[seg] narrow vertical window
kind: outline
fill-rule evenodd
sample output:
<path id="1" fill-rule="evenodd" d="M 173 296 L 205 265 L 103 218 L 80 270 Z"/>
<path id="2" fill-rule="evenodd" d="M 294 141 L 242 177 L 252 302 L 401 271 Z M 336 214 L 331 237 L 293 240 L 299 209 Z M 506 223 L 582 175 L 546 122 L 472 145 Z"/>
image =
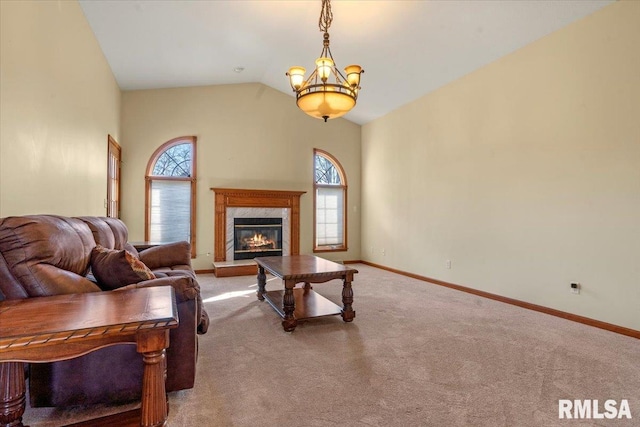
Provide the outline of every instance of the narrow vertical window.
<path id="1" fill-rule="evenodd" d="M 347 250 L 346 205 L 347 189 L 346 176 L 338 160 L 325 151 L 314 149 L 314 224 L 314 252 L 343 251 Z"/>
<path id="2" fill-rule="evenodd" d="M 145 240 L 150 242 L 165 243 L 180 241 L 187 241 L 191 243 L 192 257 L 196 255 L 195 241 L 196 183 L 196 136 L 188 136 L 173 139 L 165 143 L 156 150 L 148 163 L 146 177 L 146 203 Z"/>
<path id="3" fill-rule="evenodd" d="M 106 215 L 109 217 L 119 218 L 120 206 L 120 176 L 121 154 L 121 148 L 112 136 L 108 134 L 108 153 L 107 176 L 107 190 Z"/>

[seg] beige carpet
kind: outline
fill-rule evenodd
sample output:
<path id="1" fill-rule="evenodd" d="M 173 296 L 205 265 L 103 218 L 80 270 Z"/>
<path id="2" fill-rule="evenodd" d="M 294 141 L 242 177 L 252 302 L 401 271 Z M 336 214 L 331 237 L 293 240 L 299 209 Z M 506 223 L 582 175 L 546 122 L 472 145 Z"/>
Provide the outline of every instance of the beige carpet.
<path id="1" fill-rule="evenodd" d="M 216 278 L 212 275 L 198 276 L 211 320 L 209 332 L 200 338 L 200 351 L 195 389 L 170 394 L 170 426 L 478 426 L 640 426 L 640 340 L 635 339 L 401 276 L 357 263 L 352 266 L 360 271 L 353 284 L 356 320 L 348 325 L 337 316 L 301 322 L 294 333 L 283 333 L 279 317 L 268 304 L 255 299 L 256 281 L 254 277 Z M 558 420 L 558 399 L 628 400 L 633 419 Z M 94 407 L 65 410 L 28 408 L 23 421 L 33 427 L 56 426 L 127 408 Z M 340 304 L 341 282 L 336 281 L 314 285 L 317 292 Z M 280 289 L 279 280 L 270 280 L 266 289 Z"/>

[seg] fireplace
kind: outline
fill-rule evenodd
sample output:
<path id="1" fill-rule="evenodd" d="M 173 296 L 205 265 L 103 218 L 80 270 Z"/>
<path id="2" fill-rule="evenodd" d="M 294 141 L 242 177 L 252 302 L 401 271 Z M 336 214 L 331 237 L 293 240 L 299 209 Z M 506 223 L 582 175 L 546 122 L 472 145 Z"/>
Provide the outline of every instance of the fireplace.
<path id="1" fill-rule="evenodd" d="M 257 265 L 252 260 L 256 254 L 252 254 L 250 259 L 237 259 L 235 252 L 235 218 L 277 218 L 281 220 L 280 247 L 282 256 L 295 255 L 300 254 L 300 197 L 306 192 L 302 191 L 268 190 L 219 188 L 210 188 L 215 193 L 214 208 L 214 257 L 213 264 L 215 277 L 224 277 L 257 274 Z M 261 256 L 267 255 L 262 251 Z"/>
<path id="2" fill-rule="evenodd" d="M 283 248 L 282 231 L 283 227 L 282 218 L 234 218 L 234 260 L 252 259 L 256 257 L 265 256 L 282 256 L 283 252 Z"/>

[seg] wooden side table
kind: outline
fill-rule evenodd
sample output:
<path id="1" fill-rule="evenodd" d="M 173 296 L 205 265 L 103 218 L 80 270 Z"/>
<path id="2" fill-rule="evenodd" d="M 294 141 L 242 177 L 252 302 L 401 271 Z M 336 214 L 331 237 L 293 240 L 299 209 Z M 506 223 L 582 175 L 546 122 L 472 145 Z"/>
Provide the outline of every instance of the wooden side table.
<path id="1" fill-rule="evenodd" d="M 174 289 L 169 286 L 159 286 L 120 291 L 73 294 L 3 301 L 0 305 L 0 426 L 22 427 L 22 416 L 26 408 L 24 369 L 23 363 L 51 362 L 74 358 L 106 346 L 123 343 L 135 343 L 144 360 L 143 388 L 140 421 L 133 424 L 146 427 L 166 425 L 168 412 L 165 388 L 166 358 L 166 349 L 169 345 L 169 329 L 178 327 L 178 317 Z"/>

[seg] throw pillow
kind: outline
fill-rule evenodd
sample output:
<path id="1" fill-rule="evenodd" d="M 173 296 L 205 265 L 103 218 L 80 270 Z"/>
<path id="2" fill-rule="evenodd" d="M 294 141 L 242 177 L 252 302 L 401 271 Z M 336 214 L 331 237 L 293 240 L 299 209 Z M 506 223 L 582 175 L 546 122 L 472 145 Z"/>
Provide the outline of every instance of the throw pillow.
<path id="1" fill-rule="evenodd" d="M 91 257 L 91 269 L 93 274 L 97 280 L 99 286 L 104 290 L 112 290 L 135 283 L 156 278 L 153 272 L 141 261 L 128 251 L 109 249 L 98 245 L 92 250 Z"/>

